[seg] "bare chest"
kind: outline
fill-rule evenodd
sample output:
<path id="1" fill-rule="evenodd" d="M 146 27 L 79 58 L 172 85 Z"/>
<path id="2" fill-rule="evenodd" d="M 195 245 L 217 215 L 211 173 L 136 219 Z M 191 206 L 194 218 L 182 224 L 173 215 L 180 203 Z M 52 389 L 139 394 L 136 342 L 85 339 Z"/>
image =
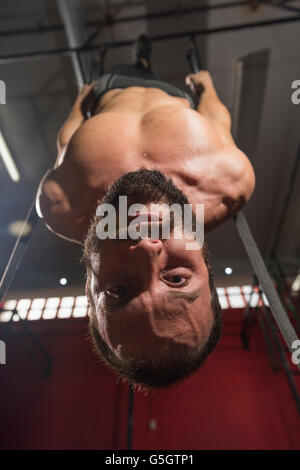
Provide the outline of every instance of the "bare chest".
<path id="1" fill-rule="evenodd" d="M 124 112 L 118 108 L 118 113 L 112 110 L 99 114 L 83 124 L 71 142 L 66 157 L 75 172 L 81 173 L 82 181 L 86 186 L 104 193 L 109 185 L 123 174 L 143 167 L 148 169 L 156 168 L 167 174 L 182 175 L 182 180 L 195 186 L 197 179 L 201 179 L 206 170 L 208 159 L 221 145 L 219 137 L 207 121 L 195 111 L 176 105 L 165 104 L 153 109 L 139 113 L 128 110 Z"/>

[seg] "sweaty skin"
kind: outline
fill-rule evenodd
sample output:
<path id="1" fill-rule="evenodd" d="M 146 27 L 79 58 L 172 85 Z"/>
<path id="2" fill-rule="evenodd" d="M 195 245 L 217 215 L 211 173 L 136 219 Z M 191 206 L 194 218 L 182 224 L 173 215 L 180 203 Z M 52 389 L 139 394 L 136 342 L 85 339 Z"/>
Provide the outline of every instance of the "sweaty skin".
<path id="1" fill-rule="evenodd" d="M 175 185 L 185 193 L 194 210 L 197 203 L 204 203 L 205 227 L 207 231 L 216 227 L 240 210 L 250 197 L 254 189 L 254 173 L 248 158 L 237 147 L 232 139 L 230 114 L 218 97 L 208 72 L 203 71 L 187 77 L 187 83 L 202 92 L 197 110 L 192 110 L 187 99 L 170 96 L 161 90 L 153 88 L 132 87 L 122 90 L 110 90 L 103 96 L 93 117 L 85 121 L 80 110 L 81 101 L 90 91 L 93 85 L 85 86 L 77 98 L 69 116 L 58 135 L 58 156 L 53 169 L 46 174 L 41 182 L 37 197 L 37 210 L 50 229 L 59 235 L 72 241 L 83 243 L 97 204 L 112 183 L 125 173 L 143 168 L 159 170 L 172 179 Z"/>

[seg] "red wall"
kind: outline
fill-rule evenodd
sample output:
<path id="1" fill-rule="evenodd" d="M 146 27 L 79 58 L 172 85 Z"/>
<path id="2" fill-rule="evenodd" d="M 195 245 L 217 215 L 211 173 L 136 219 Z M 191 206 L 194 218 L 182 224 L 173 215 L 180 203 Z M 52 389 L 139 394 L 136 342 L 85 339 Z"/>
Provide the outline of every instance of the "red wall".
<path id="1" fill-rule="evenodd" d="M 283 371 L 276 374 L 271 371 L 259 326 L 254 327 L 251 351 L 242 350 L 239 334 L 242 316 L 240 310 L 224 311 L 224 331 L 223 338 L 202 369 L 178 386 L 159 390 L 147 395 L 135 391 L 133 443 L 133 449 L 300 449 L 300 419 Z M 128 399 L 128 386 L 121 383 L 109 369 L 100 363 L 92 351 L 87 336 L 87 321 L 83 319 L 30 322 L 30 327 L 53 358 L 53 368 L 49 378 L 44 378 L 40 364 L 33 362 L 28 353 L 23 350 L 24 338 L 11 335 L 7 341 L 7 364 L 0 366 L 1 387 L 0 396 L 0 449 L 126 449 L 126 434 Z M 149 419 L 156 420 L 156 430 L 149 430 Z M 0 339 L 4 337 L 5 324 L 1 324 Z M 20 324 L 14 323 L 14 332 L 20 331 Z M 34 359 L 40 358 L 39 353 L 34 353 Z"/>

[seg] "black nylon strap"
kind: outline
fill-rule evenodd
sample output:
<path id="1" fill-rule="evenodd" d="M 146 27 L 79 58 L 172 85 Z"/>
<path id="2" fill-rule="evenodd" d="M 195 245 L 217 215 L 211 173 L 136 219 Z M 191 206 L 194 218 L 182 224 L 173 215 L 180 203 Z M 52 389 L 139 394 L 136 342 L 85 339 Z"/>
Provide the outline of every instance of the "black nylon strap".
<path id="1" fill-rule="evenodd" d="M 239 235 L 243 243 L 248 255 L 255 273 L 265 295 L 268 300 L 274 318 L 291 353 L 293 353 L 292 344 L 294 341 L 298 339 L 297 335 L 282 305 L 281 301 L 266 267 L 249 227 L 243 212 L 239 212 L 234 218 Z M 300 363 L 298 367 L 300 370 Z"/>

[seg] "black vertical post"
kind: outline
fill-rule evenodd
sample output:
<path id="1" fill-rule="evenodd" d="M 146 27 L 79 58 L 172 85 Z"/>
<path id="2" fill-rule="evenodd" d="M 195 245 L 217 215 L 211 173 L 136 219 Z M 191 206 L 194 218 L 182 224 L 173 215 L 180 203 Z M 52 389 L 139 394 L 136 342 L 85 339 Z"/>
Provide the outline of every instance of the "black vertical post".
<path id="1" fill-rule="evenodd" d="M 129 388 L 129 392 L 128 411 L 128 416 L 127 435 L 127 450 L 132 450 L 132 445 L 133 425 L 133 404 L 134 396 L 133 385 L 130 384 Z"/>

